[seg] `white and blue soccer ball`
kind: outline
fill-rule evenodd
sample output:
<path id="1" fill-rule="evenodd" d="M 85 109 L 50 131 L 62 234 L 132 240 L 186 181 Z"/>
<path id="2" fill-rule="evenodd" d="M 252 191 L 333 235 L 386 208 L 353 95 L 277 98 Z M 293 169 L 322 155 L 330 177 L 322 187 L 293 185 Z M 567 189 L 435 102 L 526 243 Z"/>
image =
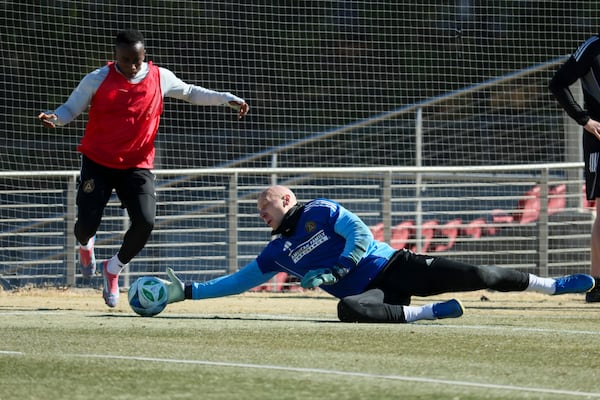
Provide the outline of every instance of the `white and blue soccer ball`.
<path id="1" fill-rule="evenodd" d="M 151 317 L 157 315 L 165 309 L 168 301 L 168 297 L 167 288 L 164 282 L 157 278 L 152 276 L 145 276 L 137 279 L 130 287 L 128 291 L 128 298 L 130 306 L 134 312 L 143 317 Z"/>

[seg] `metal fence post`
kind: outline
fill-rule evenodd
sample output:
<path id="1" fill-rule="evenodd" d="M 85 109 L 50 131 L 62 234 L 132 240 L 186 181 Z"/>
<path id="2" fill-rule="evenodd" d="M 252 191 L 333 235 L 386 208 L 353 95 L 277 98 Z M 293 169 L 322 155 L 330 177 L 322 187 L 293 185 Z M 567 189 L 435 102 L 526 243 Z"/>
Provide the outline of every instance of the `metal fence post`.
<path id="1" fill-rule="evenodd" d="M 548 227 L 548 209 L 549 189 L 548 180 L 549 172 L 547 168 L 541 170 L 540 195 L 540 205 L 538 227 L 538 267 L 540 276 L 548 276 L 549 271 L 548 267 L 549 261 L 549 245 L 548 241 L 549 236 Z"/>
<path id="2" fill-rule="evenodd" d="M 422 193 L 424 189 L 422 173 L 418 172 L 415 175 L 415 223 L 416 227 L 415 242 L 417 251 L 421 251 L 423 244 L 422 230 L 423 226 Z M 415 166 L 419 168 L 422 167 L 423 125 L 422 108 L 418 108 L 416 113 L 415 132 Z"/>
<path id="3" fill-rule="evenodd" d="M 382 219 L 384 226 L 384 241 L 391 244 L 392 221 L 391 212 L 392 208 L 391 204 L 392 194 L 391 186 L 392 182 L 392 171 L 386 173 L 383 180 L 382 207 Z"/>
<path id="4" fill-rule="evenodd" d="M 75 283 L 76 263 L 76 259 L 75 255 L 76 251 L 76 241 L 73 233 L 74 229 L 76 210 L 76 196 L 77 174 L 74 174 L 67 179 L 67 190 L 65 194 L 66 200 L 65 227 L 65 241 L 66 283 L 67 286 L 73 286 Z"/>
<path id="5" fill-rule="evenodd" d="M 228 265 L 227 270 L 229 274 L 238 270 L 238 238 L 237 234 L 238 206 L 238 172 L 231 174 L 228 197 L 229 197 L 228 205 L 229 203 L 228 212 Z"/>

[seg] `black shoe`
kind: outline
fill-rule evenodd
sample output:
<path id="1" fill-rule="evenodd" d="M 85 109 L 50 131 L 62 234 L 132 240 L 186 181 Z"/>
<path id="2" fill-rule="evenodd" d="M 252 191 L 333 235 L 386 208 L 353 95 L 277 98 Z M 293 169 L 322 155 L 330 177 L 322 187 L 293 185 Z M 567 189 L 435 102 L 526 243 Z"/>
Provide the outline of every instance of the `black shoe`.
<path id="1" fill-rule="evenodd" d="M 600 279 L 599 277 L 595 277 L 595 286 L 590 291 L 586 293 L 585 302 L 590 303 L 600 302 Z"/>

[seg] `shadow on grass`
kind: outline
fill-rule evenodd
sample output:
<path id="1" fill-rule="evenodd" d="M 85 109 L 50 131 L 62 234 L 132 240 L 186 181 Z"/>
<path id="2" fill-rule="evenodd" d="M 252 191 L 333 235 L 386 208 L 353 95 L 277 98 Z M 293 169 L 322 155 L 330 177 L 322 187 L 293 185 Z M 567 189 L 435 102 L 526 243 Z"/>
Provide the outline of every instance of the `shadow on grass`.
<path id="1" fill-rule="evenodd" d="M 220 315 L 199 315 L 195 314 L 185 315 L 158 315 L 151 317 L 142 317 L 135 314 L 100 314 L 96 315 L 88 315 L 89 318 L 134 318 L 146 320 L 214 320 L 219 320 L 244 321 L 289 322 L 302 322 L 325 323 L 342 323 L 338 320 L 328 319 L 322 319 L 294 317 L 259 315 L 261 316 L 249 315 L 236 316 Z"/>

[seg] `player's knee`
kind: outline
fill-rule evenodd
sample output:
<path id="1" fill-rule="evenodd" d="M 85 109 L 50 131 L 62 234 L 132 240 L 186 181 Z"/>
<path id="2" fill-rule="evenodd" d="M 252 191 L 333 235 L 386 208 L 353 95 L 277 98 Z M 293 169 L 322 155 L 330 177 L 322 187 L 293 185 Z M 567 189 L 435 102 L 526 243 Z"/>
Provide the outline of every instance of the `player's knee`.
<path id="1" fill-rule="evenodd" d="M 149 219 L 143 218 L 145 219 L 137 219 L 136 221 L 132 221 L 132 224 L 130 229 L 140 236 L 149 236 L 152 231 L 154 227 L 154 219 Z"/>
<path id="2" fill-rule="evenodd" d="M 490 289 L 498 286 L 502 279 L 500 272 L 494 267 L 487 267 L 479 269 L 479 274 L 480 278 L 485 284 Z"/>
<path id="3" fill-rule="evenodd" d="M 359 294 L 342 298 L 338 303 L 338 318 L 343 322 L 375 322 L 385 320 L 386 316 L 385 310 L 383 305 L 384 293 L 379 289 L 371 289 L 369 291 Z"/>
<path id="4" fill-rule="evenodd" d="M 73 231 L 75 237 L 79 243 L 83 244 L 87 243 L 90 238 L 95 235 L 95 230 L 91 228 L 85 228 L 82 224 L 78 223 L 76 223 L 74 228 Z"/>
<path id="5" fill-rule="evenodd" d="M 350 297 L 342 298 L 338 303 L 337 308 L 338 319 L 342 322 L 360 322 L 364 317 L 361 311 L 361 307 L 358 301 L 355 300 Z"/>
<path id="6" fill-rule="evenodd" d="M 154 227 L 154 222 L 153 220 L 151 221 L 144 221 L 141 226 L 140 229 L 149 234 L 151 233 Z"/>

